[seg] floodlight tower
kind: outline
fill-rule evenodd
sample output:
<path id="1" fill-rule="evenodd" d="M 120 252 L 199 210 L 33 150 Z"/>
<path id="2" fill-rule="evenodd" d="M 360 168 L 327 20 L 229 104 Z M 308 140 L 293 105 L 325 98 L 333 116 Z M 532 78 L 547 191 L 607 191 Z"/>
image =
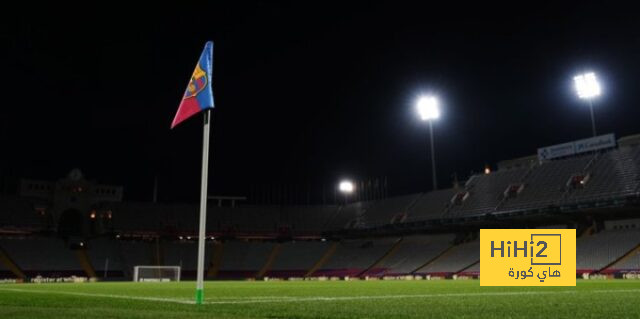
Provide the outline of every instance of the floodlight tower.
<path id="1" fill-rule="evenodd" d="M 418 99 L 417 104 L 417 110 L 421 119 L 421 120 L 429 122 L 431 155 L 432 173 L 433 190 L 437 190 L 436 166 L 435 161 L 434 142 L 433 125 L 433 121 L 439 118 L 440 114 L 438 99 L 434 96 L 423 96 Z"/>
<path id="2" fill-rule="evenodd" d="M 593 99 L 601 94 L 601 89 L 597 79 L 595 73 L 591 72 L 587 72 L 576 76 L 574 78 L 575 87 L 579 98 L 587 100 L 590 108 L 591 117 L 592 131 L 593 136 L 596 136 L 596 130 L 594 113 L 593 106 Z"/>

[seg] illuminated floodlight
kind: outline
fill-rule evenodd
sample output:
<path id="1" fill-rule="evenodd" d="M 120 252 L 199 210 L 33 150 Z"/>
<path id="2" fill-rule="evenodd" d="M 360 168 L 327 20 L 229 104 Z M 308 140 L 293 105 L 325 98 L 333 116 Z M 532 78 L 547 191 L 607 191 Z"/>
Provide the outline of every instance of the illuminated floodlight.
<path id="1" fill-rule="evenodd" d="M 347 194 L 349 194 L 353 192 L 355 187 L 354 188 L 354 184 L 350 181 L 346 180 L 344 180 L 339 183 L 339 188 L 340 192 Z"/>
<path id="2" fill-rule="evenodd" d="M 433 96 L 423 96 L 418 99 L 417 104 L 417 110 L 422 120 L 426 121 L 436 119 L 438 119 L 440 115 L 440 112 L 437 98 Z"/>
<path id="3" fill-rule="evenodd" d="M 601 89 L 595 74 L 592 71 L 587 73 L 581 74 L 574 77 L 574 81 L 576 90 L 579 98 L 584 99 L 590 99 L 599 96 L 601 92 Z"/>

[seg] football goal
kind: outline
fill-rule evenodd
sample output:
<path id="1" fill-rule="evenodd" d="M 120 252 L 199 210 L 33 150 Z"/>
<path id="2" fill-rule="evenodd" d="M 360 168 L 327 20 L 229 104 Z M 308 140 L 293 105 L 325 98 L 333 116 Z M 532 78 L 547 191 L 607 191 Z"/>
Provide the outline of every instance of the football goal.
<path id="1" fill-rule="evenodd" d="M 149 266 L 141 265 L 134 267 L 133 277 L 133 281 L 138 282 L 163 282 L 180 281 L 181 270 L 181 266 Z"/>

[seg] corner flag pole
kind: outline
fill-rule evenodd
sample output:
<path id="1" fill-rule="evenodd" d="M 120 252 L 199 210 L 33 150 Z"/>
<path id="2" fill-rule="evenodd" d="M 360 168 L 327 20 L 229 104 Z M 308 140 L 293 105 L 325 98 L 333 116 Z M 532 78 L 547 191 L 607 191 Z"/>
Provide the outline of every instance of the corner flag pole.
<path id="1" fill-rule="evenodd" d="M 210 127 L 211 113 L 211 109 L 207 109 L 204 114 L 203 144 L 202 161 L 201 189 L 200 210 L 199 225 L 198 248 L 197 273 L 197 282 L 195 303 L 199 305 L 203 303 L 204 295 L 203 291 L 204 281 L 204 271 L 205 249 L 207 202 L 208 171 L 209 153 Z"/>
<path id="2" fill-rule="evenodd" d="M 195 304 L 202 304 L 204 297 L 204 270 L 205 248 L 206 232 L 207 194 L 209 153 L 211 109 L 214 108 L 213 94 L 211 86 L 213 61 L 213 41 L 207 41 L 194 70 L 174 118 L 171 125 L 172 130 L 177 125 L 194 115 L 204 111 L 204 117 L 202 159 L 200 208 L 198 246 L 197 275 L 197 282 L 195 300 Z"/>

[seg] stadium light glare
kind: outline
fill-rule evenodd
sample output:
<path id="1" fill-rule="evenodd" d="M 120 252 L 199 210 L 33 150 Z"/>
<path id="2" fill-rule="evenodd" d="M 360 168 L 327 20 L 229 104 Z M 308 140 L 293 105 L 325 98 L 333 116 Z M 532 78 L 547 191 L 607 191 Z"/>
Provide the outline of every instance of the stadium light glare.
<path id="1" fill-rule="evenodd" d="M 601 92 L 601 88 L 594 72 L 589 72 L 587 73 L 581 74 L 574 77 L 574 81 L 576 90 L 579 98 L 584 99 L 590 99 L 599 96 Z"/>
<path id="2" fill-rule="evenodd" d="M 600 85 L 596 77 L 595 73 L 591 72 L 580 74 L 574 77 L 575 88 L 577 92 L 578 97 L 581 99 L 587 100 L 590 109 L 591 117 L 592 131 L 593 137 L 597 135 L 595 123 L 595 117 L 593 107 L 593 99 L 601 94 L 601 90 Z"/>
<path id="3" fill-rule="evenodd" d="M 354 184 L 350 181 L 346 180 L 344 180 L 339 183 L 339 188 L 340 192 L 347 194 L 349 194 L 353 192 L 355 187 L 354 188 Z"/>
<path id="4" fill-rule="evenodd" d="M 438 99 L 434 96 L 423 96 L 418 99 L 417 104 L 417 110 L 420 116 L 423 121 L 428 121 L 440 118 L 440 113 Z"/>

